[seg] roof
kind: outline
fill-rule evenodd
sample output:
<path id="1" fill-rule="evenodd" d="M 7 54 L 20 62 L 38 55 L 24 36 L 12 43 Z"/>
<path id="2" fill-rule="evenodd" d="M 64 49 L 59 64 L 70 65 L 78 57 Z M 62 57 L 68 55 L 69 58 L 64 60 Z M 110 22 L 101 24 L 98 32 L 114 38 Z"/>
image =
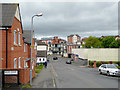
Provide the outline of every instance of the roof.
<path id="1" fill-rule="evenodd" d="M 14 19 L 15 14 L 17 7 L 19 4 L 11 4 L 3 3 L 1 4 L 0 5 L 1 10 L 2 8 L 1 14 L 2 12 L 2 18 L 0 18 L 0 21 L 2 21 L 2 24 L 0 26 L 7 27 L 11 27 Z"/>
<path id="2" fill-rule="evenodd" d="M 75 35 L 79 37 L 81 37 L 77 34 L 72 34 L 66 37 L 73 37 Z"/>
<path id="3" fill-rule="evenodd" d="M 31 42 L 31 30 L 24 30 L 23 32 L 23 36 L 25 39 L 24 38 L 25 42 L 30 44 Z"/>
<path id="4" fill-rule="evenodd" d="M 81 40 L 85 40 L 89 38 L 85 37 Z"/>
<path id="5" fill-rule="evenodd" d="M 37 45 L 47 45 L 45 43 L 39 40 L 37 40 Z"/>
<path id="6" fill-rule="evenodd" d="M 48 37 L 50 38 L 41 38 L 41 40 L 53 40 L 53 37 Z"/>

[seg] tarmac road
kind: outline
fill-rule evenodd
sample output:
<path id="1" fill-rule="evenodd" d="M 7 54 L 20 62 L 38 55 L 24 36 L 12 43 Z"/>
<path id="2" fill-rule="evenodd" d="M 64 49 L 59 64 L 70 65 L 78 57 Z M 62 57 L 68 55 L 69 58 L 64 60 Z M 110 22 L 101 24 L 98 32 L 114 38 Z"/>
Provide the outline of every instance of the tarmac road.
<path id="1" fill-rule="evenodd" d="M 72 63 L 74 64 L 68 64 L 64 63 L 70 58 L 63 58 L 59 57 L 58 60 L 51 60 L 52 61 L 48 64 L 48 68 L 46 69 L 44 68 L 41 72 L 38 77 L 33 80 L 33 88 L 118 88 L 118 77 L 107 76 L 105 75 L 100 75 L 98 71 L 97 70 L 97 69 L 85 67 L 86 66 L 82 66 Z M 48 57 L 50 58 L 52 59 L 52 57 Z"/>

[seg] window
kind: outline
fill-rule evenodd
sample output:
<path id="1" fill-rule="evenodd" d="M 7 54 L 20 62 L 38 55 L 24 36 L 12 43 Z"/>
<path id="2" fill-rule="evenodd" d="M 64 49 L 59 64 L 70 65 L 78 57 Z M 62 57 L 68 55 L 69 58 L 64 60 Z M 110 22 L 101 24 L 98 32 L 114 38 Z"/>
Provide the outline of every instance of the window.
<path id="1" fill-rule="evenodd" d="M 19 68 L 21 68 L 21 57 L 19 57 Z"/>
<path id="2" fill-rule="evenodd" d="M 19 33 L 19 39 L 18 42 L 19 40 L 19 45 L 21 45 L 21 33 Z"/>
<path id="3" fill-rule="evenodd" d="M 41 61 L 41 58 L 38 60 Z"/>
<path id="4" fill-rule="evenodd" d="M 18 31 L 14 30 L 14 44 L 17 44 L 17 32 Z"/>
<path id="5" fill-rule="evenodd" d="M 17 68 L 17 58 L 15 58 L 14 61 L 14 68 Z"/>

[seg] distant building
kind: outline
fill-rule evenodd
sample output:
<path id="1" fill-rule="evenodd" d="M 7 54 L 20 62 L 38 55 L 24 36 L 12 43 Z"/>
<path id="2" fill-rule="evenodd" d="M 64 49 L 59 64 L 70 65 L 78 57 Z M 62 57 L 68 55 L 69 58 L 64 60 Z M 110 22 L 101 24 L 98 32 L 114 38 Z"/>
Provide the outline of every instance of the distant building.
<path id="1" fill-rule="evenodd" d="M 60 39 L 56 36 L 52 38 L 43 38 L 39 41 L 41 41 L 48 45 L 48 50 L 47 48 L 48 54 L 57 54 L 62 55 L 67 52 L 66 41 L 62 39 Z"/>
<path id="2" fill-rule="evenodd" d="M 38 64 L 43 63 L 47 61 L 47 45 L 44 43 L 38 40 L 37 41 L 37 60 L 36 64 Z"/>
<path id="3" fill-rule="evenodd" d="M 74 44 L 78 43 L 77 42 L 81 41 L 81 37 L 77 34 L 75 34 L 73 35 L 67 36 L 67 43 Z"/>
<path id="4" fill-rule="evenodd" d="M 71 54 L 72 53 L 72 49 L 75 48 L 81 48 L 82 47 L 81 44 L 81 38 L 78 34 L 75 34 L 67 36 L 67 51 L 68 57 L 70 53 Z"/>
<path id="5" fill-rule="evenodd" d="M 85 42 L 84 41 L 89 38 L 85 37 L 83 38 L 82 39 L 81 44 L 85 44 Z"/>

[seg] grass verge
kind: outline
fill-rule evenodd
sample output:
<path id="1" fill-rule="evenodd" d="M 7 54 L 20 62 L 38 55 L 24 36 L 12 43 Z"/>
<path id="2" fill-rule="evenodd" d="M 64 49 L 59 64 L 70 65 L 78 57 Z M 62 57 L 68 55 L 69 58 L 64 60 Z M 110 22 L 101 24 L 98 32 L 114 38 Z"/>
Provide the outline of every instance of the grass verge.
<path id="1" fill-rule="evenodd" d="M 33 87 L 29 84 L 25 84 L 27 85 L 23 85 L 22 88 L 28 88 Z"/>

